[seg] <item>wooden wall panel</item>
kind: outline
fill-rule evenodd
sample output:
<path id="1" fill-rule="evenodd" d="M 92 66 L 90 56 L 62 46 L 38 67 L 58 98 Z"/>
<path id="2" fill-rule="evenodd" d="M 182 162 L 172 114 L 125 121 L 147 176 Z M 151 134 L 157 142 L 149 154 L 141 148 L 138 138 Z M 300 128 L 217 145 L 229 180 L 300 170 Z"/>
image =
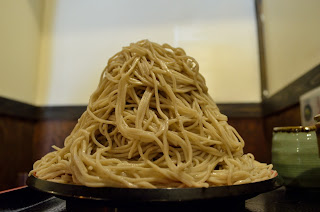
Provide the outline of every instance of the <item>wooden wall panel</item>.
<path id="1" fill-rule="evenodd" d="M 30 171 L 32 164 L 32 141 L 34 126 L 34 121 L 23 119 L 14 118 L 7 116 L 0 116 L 0 190 L 2 190 L 14 187 L 21 185 L 22 182 L 18 182 L 20 176 L 22 181 L 23 181 L 24 174 Z"/>
<path id="2" fill-rule="evenodd" d="M 294 105 L 281 111 L 274 113 L 271 115 L 264 117 L 264 130 L 266 137 L 266 141 L 271 144 L 272 144 L 272 140 L 273 130 L 274 127 L 289 126 L 300 126 L 301 124 L 300 107 L 299 103 Z M 270 151 L 271 153 L 271 148 Z"/>
<path id="3" fill-rule="evenodd" d="M 6 115 L 8 116 L 0 115 L 0 190 L 11 188 L 18 186 L 17 180 L 20 173 L 26 173 L 30 171 L 33 163 L 47 153 L 52 151 L 52 144 L 62 148 L 65 139 L 70 133 L 77 122 L 77 119 L 84 109 L 84 107 L 80 107 L 74 115 L 70 116 L 69 112 L 70 108 L 42 108 L 41 113 L 35 112 L 36 116 L 32 119 L 27 117 L 19 118 L 16 116 Z M 277 126 L 300 125 L 300 118 L 299 105 L 295 105 L 291 107 L 264 117 L 259 115 L 257 112 L 254 116 L 250 113 L 232 114 L 227 114 L 229 118 L 228 123 L 236 129 L 245 141 L 244 153 L 253 153 L 258 161 L 269 163 L 271 162 L 272 129 Z M 227 105 L 224 109 L 228 108 L 232 110 L 233 106 Z M 253 105 L 254 109 L 259 105 Z"/>
<path id="4" fill-rule="evenodd" d="M 74 120 L 47 120 L 45 121 L 40 121 L 35 124 L 34 134 L 33 139 L 33 161 L 40 159 L 44 155 L 49 152 L 53 150 L 51 145 L 55 145 L 59 147 L 62 147 L 65 139 L 70 133 L 77 122 Z M 264 133 L 263 118 L 229 118 L 228 123 L 236 129 L 244 140 L 246 144 L 243 152 L 254 154 L 257 160 L 265 162 L 269 162 L 270 158 L 271 144 L 266 141 Z"/>
<path id="5" fill-rule="evenodd" d="M 258 161 L 263 162 L 270 163 L 271 161 L 271 143 L 267 141 L 265 135 L 264 131 L 263 118 L 234 118 L 230 117 L 228 123 L 236 129 L 245 142 L 244 153 L 252 153 Z"/>
<path id="6" fill-rule="evenodd" d="M 272 114 L 265 117 L 257 118 L 235 118 L 229 117 L 228 123 L 235 128 L 245 141 L 244 153 L 252 153 L 258 161 L 269 163 L 271 163 L 272 159 L 271 156 L 272 142 L 273 128 L 281 126 L 301 126 L 300 107 L 299 103 L 278 112 Z"/>
<path id="7" fill-rule="evenodd" d="M 42 121 L 38 121 L 35 125 L 34 133 L 33 138 L 33 143 L 32 147 L 33 151 L 32 160 L 33 162 L 39 159 L 49 152 L 53 151 L 52 145 L 56 145 L 58 147 L 63 147 L 65 138 L 69 135 L 77 122 L 77 120 L 44 120 Z"/>
<path id="8" fill-rule="evenodd" d="M 53 150 L 51 146 L 55 145 L 62 148 L 65 139 L 70 133 L 76 123 L 76 120 L 47 120 L 35 122 L 13 119 L 7 117 L 2 119 L 0 127 L 1 129 L 1 141 L 0 152 L 2 160 L 1 161 L 1 169 L 0 188 L 1 190 L 17 186 L 18 173 L 28 172 L 32 167 L 33 162 L 39 159 L 47 153 Z M 233 119 L 231 118 L 228 123 L 235 127 L 246 143 L 245 150 L 243 151 L 253 153 L 256 157 L 256 159 L 264 162 L 268 162 L 270 154 L 267 153 L 265 146 L 268 146 L 264 139 L 262 121 L 258 118 L 237 118 Z"/>
<path id="9" fill-rule="evenodd" d="M 35 124 L 34 134 L 33 141 L 33 161 L 40 159 L 44 155 L 49 152 L 53 150 L 51 145 L 55 145 L 59 147 L 62 147 L 65 139 L 70 133 L 77 122 L 74 120 L 46 120 L 44 121 L 40 121 Z M 246 144 L 244 150 L 247 153 L 253 153 L 258 161 L 269 162 L 270 158 L 271 144 L 266 142 L 264 133 L 263 120 L 262 118 L 229 118 L 228 123 L 234 127 L 239 133 L 245 141 Z"/>
<path id="10" fill-rule="evenodd" d="M 17 185 L 16 180 L 19 172 L 28 172 L 31 170 L 33 162 L 39 159 L 47 153 L 52 151 L 52 144 L 62 148 L 65 139 L 70 133 L 77 122 L 77 120 L 49 120 L 27 121 L 19 120 L 7 117 L 1 121 L 1 131 L 6 132 L 1 134 L 1 141 L 6 141 L 1 143 L 1 172 L 3 171 L 9 174 L 5 175 L 1 174 L 2 178 L 0 180 L 1 185 L 1 190 L 18 186 Z M 244 151 L 247 153 L 249 152 L 254 154 L 257 160 L 264 162 L 270 162 L 270 152 L 267 151 L 270 149 L 270 144 L 266 142 L 263 131 L 263 118 L 234 118 L 230 117 L 228 123 L 231 125 L 236 128 L 236 129 L 246 142 Z M 4 163 L 3 158 L 10 158 Z"/>

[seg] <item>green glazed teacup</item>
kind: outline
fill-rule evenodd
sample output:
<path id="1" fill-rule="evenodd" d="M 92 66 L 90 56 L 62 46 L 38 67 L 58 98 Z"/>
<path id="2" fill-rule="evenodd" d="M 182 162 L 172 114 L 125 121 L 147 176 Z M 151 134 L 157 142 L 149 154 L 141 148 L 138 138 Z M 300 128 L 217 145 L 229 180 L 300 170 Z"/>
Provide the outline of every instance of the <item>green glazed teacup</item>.
<path id="1" fill-rule="evenodd" d="M 320 188 L 320 156 L 319 151 L 320 147 L 318 143 L 320 142 L 320 123 L 319 121 L 320 115 L 316 115 L 315 119 L 318 123 L 314 126 L 304 127 L 300 126 L 292 127 L 277 127 L 273 129 L 272 150 L 272 161 L 274 168 L 284 180 L 284 184 L 288 187 L 305 188 Z"/>

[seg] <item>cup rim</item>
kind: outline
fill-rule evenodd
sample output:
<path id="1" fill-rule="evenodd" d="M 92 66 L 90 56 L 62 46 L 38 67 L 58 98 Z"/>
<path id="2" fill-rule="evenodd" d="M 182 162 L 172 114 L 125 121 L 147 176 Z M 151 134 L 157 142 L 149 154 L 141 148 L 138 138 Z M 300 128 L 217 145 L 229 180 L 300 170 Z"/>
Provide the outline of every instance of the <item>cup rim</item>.
<path id="1" fill-rule="evenodd" d="M 273 132 L 306 132 L 315 131 L 316 129 L 316 127 L 314 126 L 286 126 L 284 127 L 275 127 L 273 128 Z"/>

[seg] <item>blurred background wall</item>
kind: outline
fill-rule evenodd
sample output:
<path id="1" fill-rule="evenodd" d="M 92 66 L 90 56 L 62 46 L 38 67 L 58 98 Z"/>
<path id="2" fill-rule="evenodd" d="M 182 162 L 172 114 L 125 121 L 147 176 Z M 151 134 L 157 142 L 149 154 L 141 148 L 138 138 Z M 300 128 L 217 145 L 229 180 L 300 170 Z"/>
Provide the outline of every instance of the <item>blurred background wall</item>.
<path id="1" fill-rule="evenodd" d="M 6 0 L 2 8 L 9 7 L 2 21 L 10 21 L 10 24 L 3 23 L 8 34 L 7 38 L 0 41 L 11 44 L 5 46 L 12 54 L 6 56 L 15 59 L 7 62 L 5 70 L 11 70 L 11 79 L 7 75 L 1 79 L 7 83 L 0 83 L 1 94 L 6 97 L 27 102 L 36 105 L 72 105 L 87 104 L 89 96 L 96 88 L 100 74 L 107 63 L 108 58 L 121 50 L 122 46 L 126 46 L 133 42 L 145 39 L 160 43 L 168 43 L 176 47 L 183 47 L 189 55 L 194 57 L 200 64 L 200 71 L 206 78 L 210 93 L 217 102 L 260 102 L 260 81 L 256 22 L 254 4 L 253 0 L 239 1 L 202 0 L 198 1 L 189 0 L 165 1 L 149 1 L 145 0 L 129 1 L 110 1 L 98 0 L 93 4 L 83 0 L 57 1 L 24 1 L 23 4 Z M 15 88 L 14 83 L 25 85 L 29 89 L 27 97 L 20 92 L 28 90 Z M 26 76 L 21 75 L 21 69 Z M 26 45 L 20 46 L 22 41 Z"/>
<path id="2" fill-rule="evenodd" d="M 267 72 L 266 76 L 267 86 L 267 93 L 264 93 L 269 97 L 275 94 L 295 80 L 318 65 L 320 61 L 320 12 L 320 1 L 316 0 L 301 1 L 299 0 L 269 0 L 265 1 L 261 1 L 262 5 L 261 18 L 263 22 L 264 28 L 265 55 Z"/>
<path id="3" fill-rule="evenodd" d="M 0 51 L 0 71 L 1 75 L 0 80 L 0 95 L 4 97 L 15 99 L 27 103 L 34 104 L 36 99 L 38 78 L 37 80 L 39 58 L 40 54 L 39 50 L 41 37 L 43 36 L 41 32 L 41 24 L 43 16 L 42 1 L 6 1 L 0 1 L 0 24 L 1 28 L 0 41 L 1 50 Z"/>
<path id="4" fill-rule="evenodd" d="M 90 95 L 96 87 L 101 72 L 110 57 L 127 45 L 142 39 L 148 39 L 161 43 L 168 43 L 177 47 L 182 47 L 200 62 L 200 72 L 206 77 L 210 92 L 216 101 L 224 103 L 241 102 L 261 102 L 260 91 L 260 75 L 258 51 L 258 39 L 254 0 L 241 1 L 191 1 L 155 1 L 139 0 L 134 2 L 128 1 L 104 1 L 100 0 L 93 4 L 83 0 L 57 1 L 28 0 L 20 2 L 1 0 L 1 63 L 0 96 L 36 105 L 73 105 L 86 104 Z M 263 10 L 260 15 L 264 25 L 267 91 L 266 95 L 271 96 L 318 64 L 320 56 L 320 31 L 318 26 L 320 2 L 316 0 L 310 0 L 307 4 L 297 0 L 288 1 L 284 0 L 280 1 L 262 1 Z"/>

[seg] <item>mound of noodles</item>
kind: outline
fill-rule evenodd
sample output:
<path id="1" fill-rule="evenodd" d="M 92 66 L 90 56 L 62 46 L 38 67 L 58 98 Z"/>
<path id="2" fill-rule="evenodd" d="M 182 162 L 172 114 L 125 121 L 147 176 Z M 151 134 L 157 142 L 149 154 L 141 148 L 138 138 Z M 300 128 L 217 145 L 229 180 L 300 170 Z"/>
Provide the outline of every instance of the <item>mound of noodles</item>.
<path id="1" fill-rule="evenodd" d="M 125 47 L 111 58 L 101 75 L 99 85 L 90 98 L 87 109 L 82 115 L 72 132 L 65 140 L 63 149 L 54 146 L 55 150 L 48 154 L 34 164 L 34 168 L 30 173 L 42 179 L 63 183 L 79 184 L 94 187 L 160 188 L 165 187 L 202 187 L 241 184 L 265 180 L 275 176 L 276 172 L 272 170 L 272 165 L 263 164 L 255 160 L 252 154 L 243 154 L 244 141 L 233 127 L 227 123 L 227 117 L 220 112 L 217 106 L 208 93 L 204 78 L 199 72 L 199 65 L 195 59 L 187 55 L 182 48 L 174 48 L 167 44 L 160 45 L 147 40 L 143 40 Z"/>

